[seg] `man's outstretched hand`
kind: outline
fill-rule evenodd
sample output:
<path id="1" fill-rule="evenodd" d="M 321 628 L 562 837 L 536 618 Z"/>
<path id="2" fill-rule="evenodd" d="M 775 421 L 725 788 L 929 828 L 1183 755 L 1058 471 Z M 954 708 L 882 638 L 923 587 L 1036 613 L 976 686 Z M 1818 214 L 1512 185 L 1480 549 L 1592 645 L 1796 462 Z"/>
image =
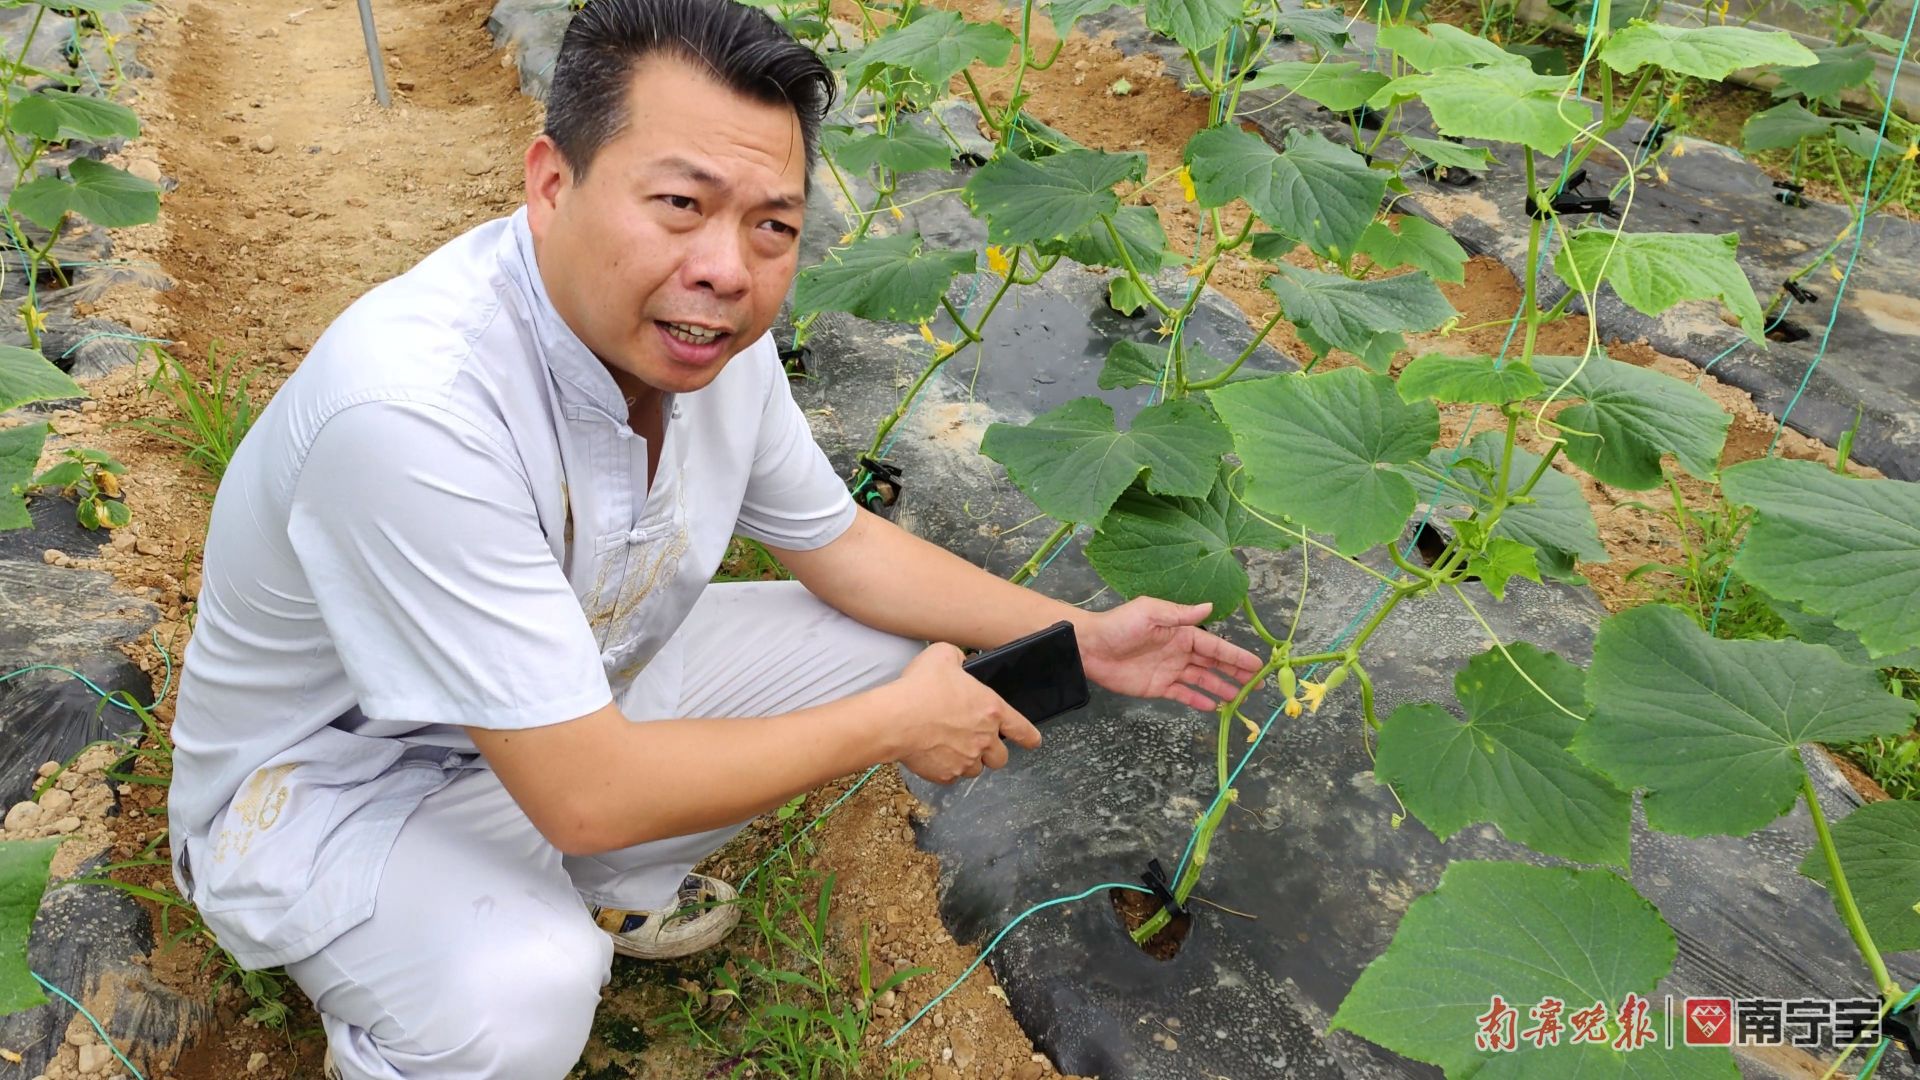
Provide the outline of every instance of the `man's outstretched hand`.
<path id="1" fill-rule="evenodd" d="M 1217 709 L 1219 701 L 1230 700 L 1262 666 L 1257 656 L 1200 628 L 1198 624 L 1210 613 L 1211 604 L 1183 605 L 1143 596 L 1080 622 L 1076 632 L 1087 677 L 1109 690 L 1138 697 L 1162 697 L 1206 711 Z"/>

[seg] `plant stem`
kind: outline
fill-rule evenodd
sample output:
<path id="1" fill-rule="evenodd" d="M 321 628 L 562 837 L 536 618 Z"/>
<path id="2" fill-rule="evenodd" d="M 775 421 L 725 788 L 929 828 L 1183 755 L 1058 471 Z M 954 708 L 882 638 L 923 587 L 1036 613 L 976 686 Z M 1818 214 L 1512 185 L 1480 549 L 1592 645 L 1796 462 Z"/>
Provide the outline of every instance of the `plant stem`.
<path id="1" fill-rule="evenodd" d="M 878 455 L 887 436 L 905 415 L 914 400 L 934 373 L 954 356 L 965 350 L 965 345 L 942 354 L 936 354 L 909 387 L 900 404 L 880 425 L 867 451 L 868 456 Z M 1025 249 L 1016 247 L 1010 257 L 1008 277 L 1002 281 L 976 322 L 976 327 L 984 326 L 1013 283 L 1013 274 Z M 969 344 L 978 343 L 981 339 L 977 329 L 968 329 L 964 323 L 959 323 Z"/>
<path id="2" fill-rule="evenodd" d="M 1188 390 L 1208 390 L 1225 384 L 1252 355 L 1283 318 L 1284 312 L 1276 311 L 1259 333 L 1248 344 L 1226 369 L 1214 376 L 1187 385 Z"/>
<path id="3" fill-rule="evenodd" d="M 1855 943 L 1871 970 L 1877 988 L 1884 996 L 1897 997 L 1901 990 L 1891 976 L 1865 925 L 1842 866 L 1823 810 L 1820 805 L 1809 773 L 1802 778 L 1802 795 L 1809 809 L 1819 846 L 1824 856 L 1830 876 L 1830 888 L 1837 907 Z"/>
<path id="4" fill-rule="evenodd" d="M 1542 226 L 1543 222 L 1538 206 L 1541 195 L 1538 189 L 1534 151 L 1529 147 L 1523 147 L 1524 171 L 1528 205 L 1528 243 L 1523 278 L 1523 312 L 1525 327 L 1521 356 L 1522 362 L 1531 363 L 1534 352 L 1541 315 L 1537 302 L 1537 284 Z"/>
<path id="5" fill-rule="evenodd" d="M 1076 527 L 1074 523 L 1062 522 L 1041 543 L 1026 563 L 1021 566 L 1009 579 L 1015 585 L 1023 584 L 1036 576 L 1055 548 L 1064 542 L 1073 532 Z"/>

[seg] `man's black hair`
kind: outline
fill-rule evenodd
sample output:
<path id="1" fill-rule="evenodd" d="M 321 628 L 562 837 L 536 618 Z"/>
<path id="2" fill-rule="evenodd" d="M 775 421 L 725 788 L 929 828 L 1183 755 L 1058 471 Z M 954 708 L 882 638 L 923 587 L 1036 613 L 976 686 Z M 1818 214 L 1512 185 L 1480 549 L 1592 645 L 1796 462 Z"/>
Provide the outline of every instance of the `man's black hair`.
<path id="1" fill-rule="evenodd" d="M 729 0 L 592 0 L 570 21 L 554 64 L 544 127 L 577 178 L 583 178 L 600 149 L 629 123 L 628 94 L 636 64 L 653 55 L 673 56 L 709 72 L 719 83 L 753 100 L 792 107 L 800 123 L 809 173 L 814 161 L 819 126 L 832 103 L 835 86 L 832 74 L 812 49 L 797 41 L 763 11 Z"/>

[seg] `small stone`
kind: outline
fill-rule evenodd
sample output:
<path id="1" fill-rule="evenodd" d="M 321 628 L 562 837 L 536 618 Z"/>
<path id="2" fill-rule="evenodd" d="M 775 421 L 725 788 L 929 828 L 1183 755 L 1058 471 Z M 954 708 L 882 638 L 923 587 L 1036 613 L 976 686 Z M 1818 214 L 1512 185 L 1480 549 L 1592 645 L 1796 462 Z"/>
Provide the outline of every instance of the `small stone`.
<path id="1" fill-rule="evenodd" d="M 66 558 L 65 554 L 55 549 L 46 549 L 43 553 L 43 560 L 47 565 L 60 566 Z"/>
<path id="2" fill-rule="evenodd" d="M 75 797 L 70 793 L 56 788 L 46 792 L 38 802 L 44 814 L 56 817 L 65 815 L 72 807 Z"/>
<path id="3" fill-rule="evenodd" d="M 44 779 L 52 776 L 60 772 L 62 768 L 62 764 L 57 761 L 47 761 L 40 765 L 36 772 L 37 776 Z"/>
<path id="4" fill-rule="evenodd" d="M 493 156 L 483 151 L 476 151 L 466 157 L 463 167 L 468 176 L 481 176 L 491 172 L 500 164 Z"/>
<path id="5" fill-rule="evenodd" d="M 255 1051 L 249 1058 L 245 1068 L 248 1075 L 260 1073 L 268 1063 L 268 1055 L 263 1051 Z"/>
<path id="6" fill-rule="evenodd" d="M 975 1048 L 970 1038 L 963 1032 L 957 1030 L 950 1035 L 950 1047 L 952 1054 L 952 1061 L 961 1071 L 969 1070 L 975 1058 Z"/>
<path id="7" fill-rule="evenodd" d="M 119 530 L 114 533 L 111 541 L 112 545 L 116 550 L 124 552 L 133 550 L 137 539 L 136 535 L 129 533 L 124 530 Z"/>
<path id="8" fill-rule="evenodd" d="M 288 330 L 283 337 L 283 343 L 286 349 L 297 352 L 303 351 L 308 347 L 305 336 L 297 331 Z"/>
<path id="9" fill-rule="evenodd" d="M 896 991 L 889 989 L 878 996 L 876 1003 L 880 1008 L 891 1009 L 898 997 Z"/>
<path id="10" fill-rule="evenodd" d="M 252 149 L 258 153 L 267 154 L 273 153 L 277 145 L 276 141 L 271 134 L 264 134 L 253 140 Z"/>
<path id="11" fill-rule="evenodd" d="M 112 1060 L 113 1055 L 109 1048 L 99 1043 L 90 1043 L 79 1048 L 78 1059 L 78 1069 L 84 1076 L 101 1072 Z"/>
<path id="12" fill-rule="evenodd" d="M 83 1046 L 95 1041 L 95 1036 L 90 1027 L 82 1025 L 74 1028 L 67 1033 L 66 1042 L 75 1047 Z"/>
<path id="13" fill-rule="evenodd" d="M 165 548 L 156 541 L 148 537 L 142 536 L 136 539 L 135 549 L 138 554 L 149 556 L 159 556 L 165 554 Z"/>
<path id="14" fill-rule="evenodd" d="M 38 804 L 30 801 L 21 801 L 7 811 L 4 820 L 4 828 L 9 832 L 18 832 L 33 828 L 42 818 L 45 812 Z"/>
<path id="15" fill-rule="evenodd" d="M 946 1025 L 946 1019 L 944 1015 L 940 1013 L 935 1013 L 932 1018 L 933 1026 L 937 1029 L 944 1029 Z"/>
<path id="16" fill-rule="evenodd" d="M 49 828 L 53 834 L 64 835 L 77 831 L 82 823 L 80 817 L 70 815 L 61 818 L 53 823 Z"/>
<path id="17" fill-rule="evenodd" d="M 147 159 L 139 159 L 130 163 L 127 170 L 131 174 L 150 183 L 159 183 L 162 178 L 162 172 L 158 163 Z"/>
<path id="18" fill-rule="evenodd" d="M 948 1062 L 952 1062 L 954 1058 L 954 1052 L 951 1047 L 944 1047 L 941 1052 L 943 1061 Z"/>
<path id="19" fill-rule="evenodd" d="M 1012 1074 L 1015 1080 L 1039 1080 L 1044 1074 L 1044 1067 L 1040 1062 L 1028 1061 L 1016 1066 Z"/>
<path id="20" fill-rule="evenodd" d="M 258 31 L 256 37 L 264 39 L 271 38 L 275 38 L 279 35 L 276 27 L 269 26 Z"/>

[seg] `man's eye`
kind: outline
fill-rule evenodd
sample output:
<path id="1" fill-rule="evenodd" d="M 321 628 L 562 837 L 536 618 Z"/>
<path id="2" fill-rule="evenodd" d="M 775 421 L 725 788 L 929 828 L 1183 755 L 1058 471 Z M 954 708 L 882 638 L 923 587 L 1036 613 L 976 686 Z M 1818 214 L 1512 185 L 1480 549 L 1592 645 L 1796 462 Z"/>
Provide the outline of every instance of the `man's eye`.
<path id="1" fill-rule="evenodd" d="M 695 201 L 690 197 L 679 195 L 665 195 L 661 197 L 667 204 L 676 209 L 685 210 L 692 210 L 695 206 Z"/>
<path id="2" fill-rule="evenodd" d="M 786 222 L 771 219 L 763 223 L 763 227 L 784 235 L 798 235 L 798 230 Z"/>

